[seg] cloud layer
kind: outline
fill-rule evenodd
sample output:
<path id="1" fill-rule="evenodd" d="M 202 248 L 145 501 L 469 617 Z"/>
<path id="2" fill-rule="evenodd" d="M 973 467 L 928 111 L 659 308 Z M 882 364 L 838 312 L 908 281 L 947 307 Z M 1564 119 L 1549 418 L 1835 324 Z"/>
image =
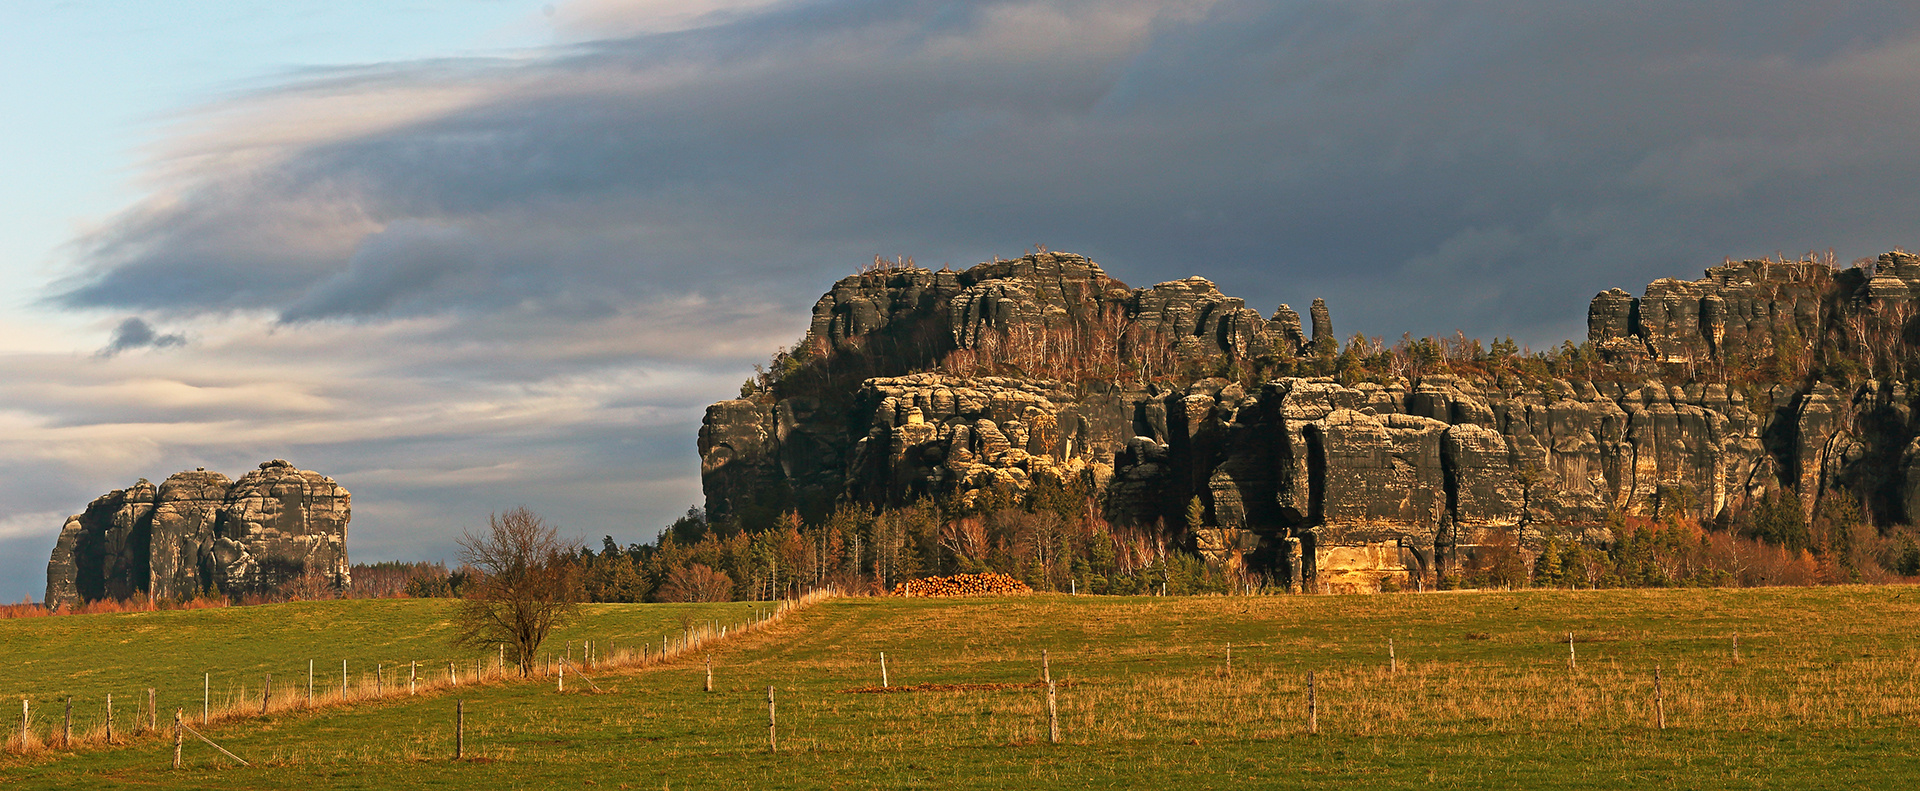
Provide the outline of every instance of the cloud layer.
<path id="1" fill-rule="evenodd" d="M 243 465 L 298 448 L 367 474 L 356 501 L 393 548 L 444 546 L 451 525 L 558 484 L 554 516 L 592 530 L 672 514 L 698 495 L 691 450 L 699 405 L 729 395 L 749 364 L 798 334 L 815 294 L 875 252 L 961 266 L 1038 244 L 1087 253 L 1135 286 L 1202 273 L 1261 309 L 1327 296 L 1340 332 L 1510 334 L 1537 345 L 1579 335 L 1594 291 L 1696 273 L 1724 257 L 1835 248 L 1844 260 L 1914 241 L 1912 130 L 1920 126 L 1920 7 L 1862 2 L 1824 4 L 1306 1 L 715 2 L 693 6 L 608 0 L 560 5 L 553 16 L 572 43 L 506 57 L 388 64 L 307 73 L 187 116 L 149 164 L 150 196 L 77 244 L 81 259 L 48 299 L 83 315 L 136 315 L 107 348 L 150 348 L 171 342 L 146 321 L 188 332 L 193 344 L 83 363 L 24 356 L 0 364 L 46 380 L 8 386 L 11 445 L 66 461 L 109 459 L 118 486 L 136 469 L 193 467 L 191 448 Z M 20 511 L 73 510 L 92 490 L 57 504 L 9 490 L 5 506 Z"/>

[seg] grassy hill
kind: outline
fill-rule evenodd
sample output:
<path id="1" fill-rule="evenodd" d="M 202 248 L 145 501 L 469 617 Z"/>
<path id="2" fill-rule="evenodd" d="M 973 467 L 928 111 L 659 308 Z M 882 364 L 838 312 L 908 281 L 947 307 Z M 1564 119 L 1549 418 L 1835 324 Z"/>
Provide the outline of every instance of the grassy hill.
<path id="1" fill-rule="evenodd" d="M 172 745 L 152 736 L 123 747 L 3 759 L 0 787 L 300 787 L 963 788 L 1565 787 L 1610 788 L 1894 787 L 1920 774 L 1920 655 L 1912 644 L 1920 593 L 1908 588 L 1863 588 L 1477 593 L 1353 597 L 1185 598 L 1032 597 L 965 600 L 840 599 L 803 610 L 768 630 L 730 638 L 713 651 L 716 691 L 706 693 L 699 659 L 596 677 L 602 693 L 556 692 L 551 681 L 478 686 L 339 709 L 284 713 L 214 726 L 208 734 L 256 765 L 240 769 L 202 745 L 187 744 L 188 769 L 168 771 Z M 183 612 L 177 651 L 298 655 L 311 629 L 245 634 L 249 625 L 298 622 L 302 608 L 325 609 L 325 630 L 374 636 L 411 623 L 410 640 L 426 641 L 437 627 L 432 602 L 349 602 L 256 608 L 214 622 Z M 0 622 L 7 689 L 25 688 L 15 647 L 52 641 L 47 629 L 117 654 L 86 663 L 125 681 L 170 671 L 177 657 L 147 659 L 123 622 L 105 616 L 92 628 L 77 618 Z M 685 611 L 670 604 L 596 608 L 574 635 L 678 625 Z M 1063 744 L 1048 744 L 1044 690 L 1034 687 L 1043 648 L 1058 682 Z M 455 695 L 466 701 L 468 761 L 451 762 Z M 781 752 L 767 750 L 766 686 L 776 686 Z M 1317 686 L 1319 734 L 1307 734 L 1304 685 L 1311 670 Z M 1667 729 L 1657 729 L 1653 680 L 1658 667 Z M 876 694 L 882 650 L 896 691 Z M 1575 632 L 1578 668 L 1568 670 L 1566 632 Z M 365 648 L 364 655 L 392 655 L 404 641 Z M 1391 638 L 1399 669 L 1388 670 L 1387 641 Z M 998 685 L 964 690 L 919 685 Z"/>

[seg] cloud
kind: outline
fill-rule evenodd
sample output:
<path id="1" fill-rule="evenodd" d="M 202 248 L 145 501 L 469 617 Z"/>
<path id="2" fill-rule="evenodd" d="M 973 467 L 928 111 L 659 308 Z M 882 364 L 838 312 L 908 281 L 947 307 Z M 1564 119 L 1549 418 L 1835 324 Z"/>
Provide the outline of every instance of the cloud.
<path id="1" fill-rule="evenodd" d="M 145 197 L 74 243 L 76 261 L 46 300 L 81 316 L 137 314 L 192 333 L 195 342 L 166 353 L 84 360 L 45 351 L 0 359 L 0 422 L 20 480 L 63 480 L 49 489 L 0 491 L 0 507 L 58 511 L 160 465 L 238 469 L 276 455 L 368 472 L 367 514 L 398 514 L 377 540 L 397 553 L 439 546 L 458 523 L 519 500 L 539 501 L 562 523 L 655 526 L 698 496 L 691 450 L 701 404 L 730 396 L 749 366 L 804 330 L 807 308 L 827 285 L 876 253 L 962 266 L 1039 244 L 1086 253 L 1135 286 L 1202 273 L 1262 310 L 1327 297 L 1340 333 L 1510 335 L 1537 347 L 1582 334 L 1586 302 L 1598 290 L 1696 273 L 1723 258 L 1836 247 L 1842 261 L 1914 242 L 1912 129 L 1920 125 L 1920 6 L 1880 3 L 1690 3 L 1037 0 L 797 0 L 682 4 L 605 0 L 557 4 L 552 20 L 562 44 L 504 55 L 311 70 L 183 115 L 144 170 Z"/>
<path id="2" fill-rule="evenodd" d="M 138 317 L 130 317 L 123 320 L 116 328 L 108 345 L 100 350 L 100 356 L 111 356 L 128 350 L 144 348 L 164 348 L 184 345 L 187 339 L 184 335 L 175 333 L 159 334 L 144 320 Z"/>
<path id="3" fill-rule="evenodd" d="M 155 195 L 85 242 L 86 264 L 56 297 L 63 305 L 189 314 L 261 308 L 292 322 L 487 313 L 511 306 L 563 316 L 603 312 L 670 293 L 739 294 L 801 307 L 835 275 L 877 251 L 963 265 L 1040 242 L 1090 253 L 1140 284 L 1202 271 L 1257 304 L 1327 296 L 1348 325 L 1378 333 L 1469 331 L 1541 336 L 1576 328 L 1584 300 L 1598 289 L 1693 271 L 1726 256 L 1837 246 L 1860 256 L 1909 240 L 1908 215 L 1887 204 L 1920 170 L 1904 151 L 1920 105 L 1920 10 L 1844 2 L 1819 14 L 1738 4 L 1215 2 L 718 2 L 695 6 L 611 1 L 560 5 L 554 18 L 582 41 L 513 57 L 396 64 L 323 72 L 225 102 L 185 121 L 176 146 L 155 163 Z M 1434 263 L 1486 228 L 1521 242 L 1483 253 L 1469 278 L 1422 282 Z M 1402 279 L 1420 299 L 1376 299 Z M 1480 308 L 1521 298 L 1526 304 L 1504 314 Z"/>

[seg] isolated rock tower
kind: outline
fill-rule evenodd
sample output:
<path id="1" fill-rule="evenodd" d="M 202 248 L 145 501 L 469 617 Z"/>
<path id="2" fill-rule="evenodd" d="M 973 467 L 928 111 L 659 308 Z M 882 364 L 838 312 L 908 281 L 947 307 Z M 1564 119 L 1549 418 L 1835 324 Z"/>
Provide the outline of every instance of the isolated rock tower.
<path id="1" fill-rule="evenodd" d="M 45 603 L 49 607 L 140 595 L 179 600 L 217 589 L 226 592 L 264 591 L 309 574 L 323 575 L 332 585 L 344 587 L 350 580 L 345 541 L 350 515 L 350 494 L 329 477 L 273 459 L 235 481 L 220 473 L 199 469 L 177 473 L 156 486 L 143 478 L 133 486 L 104 494 L 66 521 L 50 559 Z"/>

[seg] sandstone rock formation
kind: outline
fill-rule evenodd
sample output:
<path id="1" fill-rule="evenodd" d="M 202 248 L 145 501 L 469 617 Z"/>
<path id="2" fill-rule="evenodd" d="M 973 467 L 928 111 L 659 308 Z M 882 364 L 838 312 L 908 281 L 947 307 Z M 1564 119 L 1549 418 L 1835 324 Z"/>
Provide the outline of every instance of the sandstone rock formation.
<path id="1" fill-rule="evenodd" d="M 1023 492 L 1037 482 L 1084 488 L 1114 524 L 1152 526 L 1223 564 L 1246 567 L 1303 590 L 1368 590 L 1395 576 L 1418 580 L 1467 562 L 1498 540 L 1536 547 L 1548 535 L 1605 544 L 1607 515 L 1671 513 L 1722 520 L 1770 490 L 1794 493 L 1810 512 L 1826 492 L 1849 491 L 1883 524 L 1920 515 L 1920 441 L 1907 380 L 1920 330 L 1911 307 L 1920 291 L 1920 258 L 1898 252 L 1849 270 L 1818 261 L 1744 261 L 1712 267 L 1700 281 L 1656 280 L 1639 298 L 1617 288 L 1595 296 L 1589 311 L 1589 344 L 1563 357 L 1576 372 L 1452 371 L 1445 366 L 1387 374 L 1311 375 L 1335 344 L 1328 306 L 1313 300 L 1309 338 L 1298 313 L 1284 304 L 1267 320 L 1198 277 L 1130 290 L 1078 255 L 1043 253 L 957 272 L 901 269 L 847 277 L 820 301 L 794 374 L 709 408 L 699 441 L 710 516 L 737 519 L 844 498 L 889 505 L 932 495 L 964 506 L 990 494 Z M 1187 524 L 1186 505 L 1197 496 L 1205 507 L 1201 523 Z"/>
<path id="2" fill-rule="evenodd" d="M 345 543 L 351 495 L 330 478 L 275 459 L 234 481 L 222 474 L 201 469 L 177 473 L 156 486 L 144 479 L 129 488 L 106 493 L 66 521 L 48 565 L 47 606 L 70 605 L 92 600 L 140 595 L 181 600 L 216 589 L 231 593 L 268 590 L 307 574 L 320 574 L 342 588 L 350 581 Z"/>

